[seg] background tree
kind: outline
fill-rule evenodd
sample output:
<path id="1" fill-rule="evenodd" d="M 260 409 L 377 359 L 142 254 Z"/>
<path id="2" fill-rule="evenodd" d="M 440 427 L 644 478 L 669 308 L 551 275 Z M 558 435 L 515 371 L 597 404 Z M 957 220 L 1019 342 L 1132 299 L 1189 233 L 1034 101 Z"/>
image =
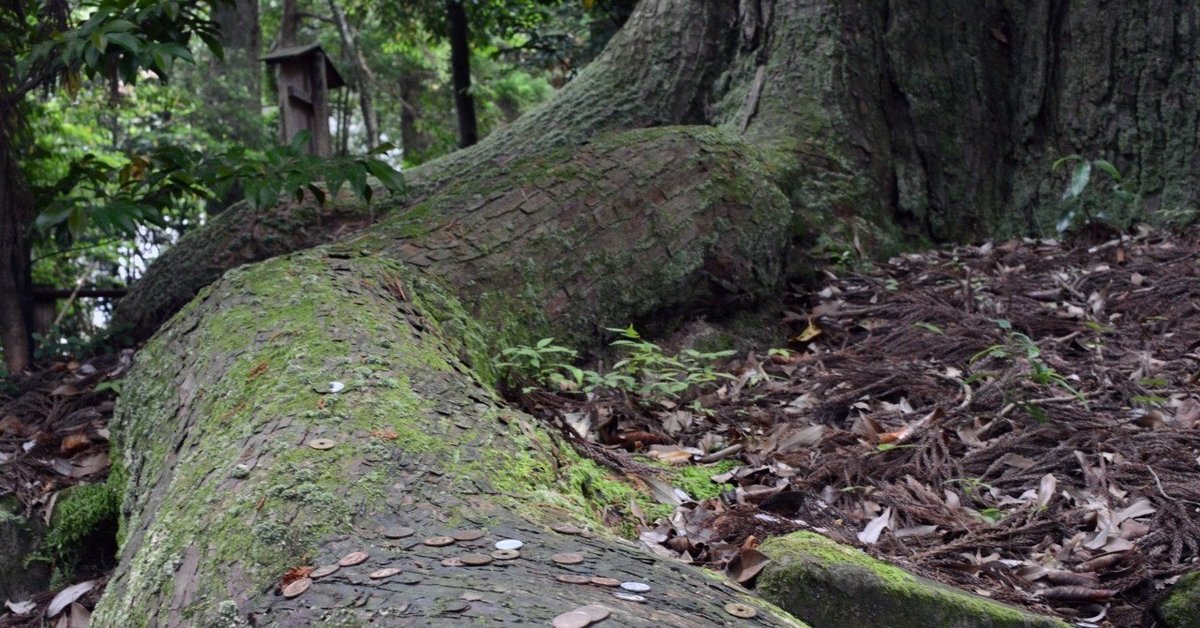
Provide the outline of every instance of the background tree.
<path id="1" fill-rule="evenodd" d="M 4 170 L 0 196 L 0 243 L 4 252 L 0 259 L 0 326 L 6 365 L 10 372 L 20 372 L 29 366 L 32 356 L 31 323 L 32 287 L 30 230 L 36 213 L 20 162 L 22 155 L 18 150 L 26 136 L 25 97 L 38 88 L 51 88 L 61 81 L 69 89 L 77 89 L 81 79 L 105 79 L 115 99 L 119 82 L 136 83 L 143 68 L 165 76 L 175 58 L 191 56 L 185 45 L 193 33 L 213 38 L 203 4 L 168 2 L 155 6 L 139 6 L 123 0 L 101 1 L 86 21 L 74 30 L 66 30 L 70 7 L 64 2 L 39 3 L 10 0 L 3 5 L 6 49 L 0 64 L 0 165 Z"/>

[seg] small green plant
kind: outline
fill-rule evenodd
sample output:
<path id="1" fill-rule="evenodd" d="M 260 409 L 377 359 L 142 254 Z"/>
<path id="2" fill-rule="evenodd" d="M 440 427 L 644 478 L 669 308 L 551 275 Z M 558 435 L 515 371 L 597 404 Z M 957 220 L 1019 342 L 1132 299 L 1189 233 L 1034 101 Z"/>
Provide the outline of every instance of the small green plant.
<path id="1" fill-rule="evenodd" d="M 1030 337 L 1013 329 L 1010 321 L 1003 319 L 996 319 L 997 325 L 1007 333 L 1004 343 L 991 345 L 971 357 L 968 364 L 973 365 L 986 357 L 1009 360 L 1023 357 L 1029 368 L 1026 378 L 1035 384 L 1057 386 L 1064 389 L 1079 400 L 1084 400 L 1084 395 L 1071 386 L 1067 378 L 1041 359 L 1041 349 Z"/>
<path id="2" fill-rule="evenodd" d="M 1138 195 L 1126 188 L 1121 173 L 1111 162 L 1101 159 L 1088 160 L 1079 155 L 1070 155 L 1057 160 L 1052 167 L 1054 171 L 1068 163 L 1075 163 L 1069 183 L 1062 196 L 1066 209 L 1056 225 L 1056 229 L 1060 235 L 1096 223 L 1105 224 L 1121 233 L 1126 233 L 1141 216 Z M 1092 179 L 1093 170 L 1099 170 L 1107 174 L 1112 182 L 1110 189 L 1111 202 L 1102 204 L 1095 200 L 1085 197 L 1084 193 Z"/>
<path id="3" fill-rule="evenodd" d="M 627 392 L 634 392 L 643 398 L 649 400 L 673 399 L 691 388 L 715 382 L 719 379 L 734 379 L 732 375 L 717 371 L 713 362 L 733 355 L 735 351 L 702 352 L 692 349 L 685 349 L 674 356 L 668 356 L 655 344 L 643 339 L 632 325 L 624 329 L 607 328 L 622 336 L 611 345 L 625 348 L 629 355 L 613 365 L 613 371 L 625 374 L 634 381 L 634 387 Z"/>
<path id="4" fill-rule="evenodd" d="M 523 345 L 502 349 L 501 358 L 496 365 L 511 377 L 533 383 L 522 388 L 522 392 L 527 393 L 541 386 L 561 389 L 573 385 L 576 389 L 582 385 L 585 372 L 569 363 L 578 358 L 578 352 L 568 347 L 554 344 L 554 338 L 543 338 L 534 345 Z"/>
<path id="5" fill-rule="evenodd" d="M 966 496 L 974 498 L 981 488 L 990 492 L 994 487 L 984 482 L 980 478 L 970 477 L 965 478 L 953 478 L 945 481 L 944 484 L 959 484 L 962 488 Z"/>
<path id="6" fill-rule="evenodd" d="M 717 360 L 733 355 L 735 351 L 704 352 L 686 349 L 673 356 L 667 354 L 657 345 L 644 339 L 633 327 L 608 329 L 621 335 L 611 346 L 625 349 L 625 355 L 607 372 L 580 369 L 570 363 L 579 357 L 575 350 L 556 344 L 554 338 L 543 338 L 535 344 L 510 347 L 503 350 L 497 364 L 512 383 L 525 382 L 522 391 L 526 393 L 538 387 L 547 387 L 563 391 L 579 390 L 585 392 L 601 390 L 615 390 L 636 395 L 645 401 L 654 402 L 678 398 L 688 390 L 724 379 L 735 379 L 732 375 L 717 370 L 714 364 Z"/>
<path id="7" fill-rule="evenodd" d="M 930 332 L 939 335 L 944 335 L 944 331 L 938 326 L 934 324 L 926 322 L 918 322 L 913 324 L 913 326 Z"/>

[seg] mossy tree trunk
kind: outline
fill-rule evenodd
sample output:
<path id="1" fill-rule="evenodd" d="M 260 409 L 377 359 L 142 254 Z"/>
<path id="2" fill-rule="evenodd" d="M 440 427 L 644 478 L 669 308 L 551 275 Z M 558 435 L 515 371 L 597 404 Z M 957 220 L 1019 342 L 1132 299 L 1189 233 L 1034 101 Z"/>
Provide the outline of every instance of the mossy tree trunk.
<path id="1" fill-rule="evenodd" d="M 225 618 L 292 625 L 393 613 L 414 623 L 457 623 L 465 616 L 541 621 L 588 601 L 604 601 L 628 624 L 708 625 L 728 619 L 719 606 L 739 595 L 678 566 L 663 564 L 605 537 L 581 539 L 548 531 L 546 522 L 593 516 L 603 500 L 603 474 L 525 416 L 503 409 L 491 391 L 490 357 L 502 343 L 553 334 L 583 347 L 597 341 L 598 327 L 685 316 L 705 308 L 736 309 L 769 298 L 798 259 L 788 251 L 820 239 L 882 251 L 908 240 L 951 240 L 1045 228 L 1047 200 L 1057 193 L 1048 165 L 1064 153 L 1107 156 L 1150 198 L 1166 206 L 1195 200 L 1184 182 L 1196 173 L 1196 7 L 1181 0 L 1097 8 L 1046 2 L 854 2 L 645 0 L 602 56 L 550 102 L 474 146 L 410 172 L 410 194 L 390 202 L 377 225 L 352 205 L 322 212 L 288 205 L 258 216 L 245 208 L 230 210 L 162 256 L 117 313 L 144 336 L 181 308 L 144 349 L 126 387 L 117 420 L 128 484 L 124 555 L 97 617 L 121 625 L 201 623 Z M 379 528 L 411 526 L 417 539 L 471 526 L 527 541 L 529 554 L 520 561 L 477 568 L 440 566 L 452 552 L 383 538 Z M 321 583 L 293 602 L 272 594 L 270 586 L 287 567 L 360 549 L 372 552 L 371 567 L 402 566 L 403 580 L 368 581 L 358 572 Z M 648 580 L 658 592 L 647 607 L 554 580 L 550 553 L 585 549 L 587 573 Z M 347 384 L 337 395 L 317 392 L 331 380 Z M 305 447 L 313 437 L 333 440 L 332 450 Z"/>

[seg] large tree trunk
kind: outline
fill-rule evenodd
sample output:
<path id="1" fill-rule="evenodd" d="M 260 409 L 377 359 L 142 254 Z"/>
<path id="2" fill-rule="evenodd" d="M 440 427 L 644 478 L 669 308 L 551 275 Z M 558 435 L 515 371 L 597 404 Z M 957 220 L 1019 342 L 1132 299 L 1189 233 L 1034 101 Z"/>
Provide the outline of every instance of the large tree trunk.
<path id="1" fill-rule="evenodd" d="M 256 621 L 295 625 L 397 614 L 412 623 L 460 623 L 489 618 L 542 621 L 585 602 L 604 601 L 628 624 L 710 625 L 725 619 L 718 605 L 740 594 L 705 584 L 694 571 L 648 558 L 603 535 L 584 540 L 550 532 L 545 522 L 589 518 L 597 507 L 587 488 L 604 476 L 528 417 L 501 408 L 490 389 L 490 357 L 501 343 L 553 334 L 583 347 L 596 342 L 595 328 L 689 314 L 715 305 L 728 312 L 770 296 L 785 274 L 787 245 L 818 240 L 886 252 L 907 238 L 949 240 L 1043 229 L 1057 214 L 1050 162 L 1069 152 L 1113 158 L 1145 197 L 1165 207 L 1196 200 L 1185 182 L 1197 174 L 1197 8 L 1183 0 L 1136 3 L 1103 9 L 1046 2 L 864 2 L 644 0 L 602 56 L 553 100 L 478 144 L 409 173 L 412 190 L 376 225 L 346 237 L 336 231 L 357 224 L 353 207 L 332 214 L 288 206 L 258 217 L 234 209 L 163 256 L 117 313 L 145 335 L 231 266 L 334 240 L 331 244 L 228 273 L 175 316 L 142 351 L 116 418 L 129 484 L 122 562 L 97 615 L 101 622 L 191 624 L 254 614 Z M 469 526 L 528 542 L 524 560 L 475 568 L 439 566 L 452 552 L 382 537 L 379 527 L 411 525 L 418 539 Z M 376 582 L 361 577 L 370 570 L 345 570 L 294 601 L 273 595 L 270 586 L 287 567 L 362 549 L 372 553 L 371 568 L 395 564 L 409 575 Z M 586 573 L 642 579 L 657 587 L 647 607 L 619 601 L 597 589 L 560 584 L 549 554 L 584 548 Z M 304 446 L 318 436 L 338 443 L 327 451 Z M 347 385 L 338 395 L 321 393 L 329 380 Z"/>

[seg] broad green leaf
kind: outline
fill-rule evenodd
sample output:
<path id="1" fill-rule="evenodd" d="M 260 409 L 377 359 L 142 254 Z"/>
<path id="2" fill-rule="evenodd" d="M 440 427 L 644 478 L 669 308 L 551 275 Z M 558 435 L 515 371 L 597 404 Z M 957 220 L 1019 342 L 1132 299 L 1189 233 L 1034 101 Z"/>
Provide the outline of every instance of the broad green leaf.
<path id="1" fill-rule="evenodd" d="M 1079 197 L 1086 187 L 1090 179 L 1092 167 L 1092 162 L 1082 162 L 1076 166 L 1073 172 L 1070 184 L 1064 193 L 1063 200 L 1068 200 Z"/>
<path id="2" fill-rule="evenodd" d="M 1100 159 L 1096 159 L 1091 162 L 1093 166 L 1101 170 L 1107 174 L 1118 183 L 1122 180 L 1120 173 L 1112 163 L 1106 160 Z"/>

